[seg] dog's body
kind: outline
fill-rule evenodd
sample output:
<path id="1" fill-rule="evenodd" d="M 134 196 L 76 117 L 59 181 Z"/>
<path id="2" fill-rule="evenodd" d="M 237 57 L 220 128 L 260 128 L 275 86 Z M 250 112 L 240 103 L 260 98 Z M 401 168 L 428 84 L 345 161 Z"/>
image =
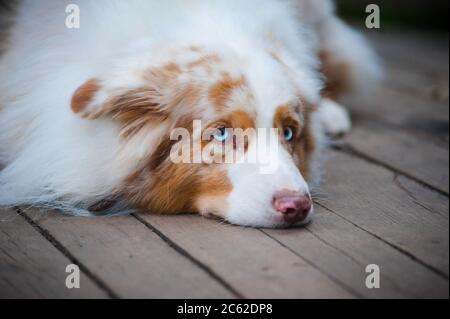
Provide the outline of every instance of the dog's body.
<path id="1" fill-rule="evenodd" d="M 80 214 L 103 200 L 117 199 L 129 206 L 161 213 L 196 212 L 215 215 L 237 224 L 273 227 L 308 221 L 312 214 L 308 184 L 317 178 L 317 159 L 323 123 L 332 134 L 348 130 L 350 125 L 346 112 L 330 99 L 346 89 L 370 85 L 380 74 L 376 59 L 361 37 L 338 20 L 328 0 L 169 0 L 113 0 L 43 1 L 25 0 L 19 6 L 8 49 L 0 61 L 0 163 L 6 166 L 0 173 L 0 206 L 26 205 L 56 207 Z M 201 120 L 205 127 L 221 128 L 279 128 L 282 133 L 276 144 L 280 147 L 274 158 L 279 164 L 274 174 L 259 174 L 261 163 L 207 164 L 173 164 L 168 156 L 175 143 L 168 138 L 172 129 L 181 127 L 192 131 L 192 120 Z M 80 9 L 80 29 L 66 29 L 66 5 L 76 3 Z M 255 152 L 253 140 L 249 140 L 244 158 Z M 319 57 L 327 79 L 324 86 Z M 215 139 L 226 143 L 224 132 Z"/>

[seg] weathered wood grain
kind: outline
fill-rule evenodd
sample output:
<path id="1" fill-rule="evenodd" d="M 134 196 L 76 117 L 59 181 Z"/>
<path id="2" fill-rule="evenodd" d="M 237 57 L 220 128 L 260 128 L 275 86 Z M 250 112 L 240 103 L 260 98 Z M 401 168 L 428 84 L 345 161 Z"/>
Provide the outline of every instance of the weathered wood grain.
<path id="1" fill-rule="evenodd" d="M 412 34 L 389 32 L 380 34 L 369 32 L 373 42 L 385 61 L 386 71 L 386 80 L 383 87 L 369 97 L 343 99 L 343 104 L 349 106 L 354 120 L 354 130 L 345 140 L 350 146 L 363 155 L 373 159 L 390 168 L 420 181 L 445 193 L 449 194 L 449 170 L 448 166 L 449 130 L 448 87 L 449 80 L 448 69 L 448 41 L 442 37 L 433 38 Z"/>
<path id="2" fill-rule="evenodd" d="M 409 131 L 391 129 L 383 125 L 379 125 L 376 121 L 363 126 L 359 125 L 355 127 L 351 135 L 345 140 L 350 144 L 352 148 L 360 153 L 388 166 L 393 170 L 421 181 L 445 193 L 449 193 L 449 150 L 438 145 L 430 141 L 421 140 Z"/>
<path id="3" fill-rule="evenodd" d="M 417 179 L 439 190 L 448 194 L 449 190 L 449 153 L 448 149 L 449 131 L 449 109 L 447 105 L 431 101 L 420 97 L 416 97 L 386 89 L 382 89 L 369 99 L 350 99 L 344 102 L 350 109 L 354 118 L 354 128 L 344 141 L 357 151 L 409 176 Z"/>
<path id="4" fill-rule="evenodd" d="M 233 294 L 226 289 L 205 271 L 173 249 L 157 235 L 140 222 L 131 216 L 103 218 L 85 218 L 65 216 L 57 213 L 41 213 L 30 210 L 25 213 L 55 238 L 96 276 L 106 283 L 118 297 L 125 298 L 232 298 Z"/>
<path id="5" fill-rule="evenodd" d="M 197 259 L 215 271 L 245 297 L 250 298 L 350 298 L 355 296 L 326 275 L 322 273 L 307 262 L 273 240 L 259 230 L 232 226 L 201 218 L 197 216 L 158 216 L 146 214 L 142 214 L 138 216 L 149 223 Z"/>
<path id="6" fill-rule="evenodd" d="M 406 179 L 400 177 L 388 170 L 342 153 L 331 152 L 328 161 L 323 190 L 326 196 L 319 202 L 331 211 L 368 232 L 425 265 L 448 280 L 449 262 L 449 221 L 448 198 Z"/>
<path id="7" fill-rule="evenodd" d="M 437 78 L 448 79 L 449 62 L 448 58 L 449 46 L 448 35 L 432 35 L 427 33 L 421 34 L 414 32 L 409 33 L 404 31 L 399 32 L 392 30 L 385 32 L 366 32 L 378 51 L 384 59 L 394 62 L 397 65 L 406 69 L 414 70 L 415 72 L 420 73 Z"/>
<path id="8" fill-rule="evenodd" d="M 332 276 L 357 293 L 361 298 L 448 298 L 448 281 L 404 254 L 348 221 L 316 204 L 316 216 L 313 223 L 308 226 L 305 230 L 301 231 L 297 229 L 283 230 L 265 230 L 270 236 L 288 247 L 323 271 Z M 379 265 L 381 274 L 380 289 L 368 289 L 364 283 L 368 275 L 365 271 L 369 264 Z"/>
<path id="9" fill-rule="evenodd" d="M 448 133 L 449 111 L 448 104 L 437 102 L 423 97 L 413 96 L 384 87 L 377 90 L 369 96 L 356 98 L 348 98 L 343 100 L 344 105 L 348 106 L 352 113 L 356 125 L 364 126 L 368 122 L 380 122 L 392 127 L 416 132 L 421 137 L 428 137 L 429 140 L 441 140 L 447 136 L 447 141 L 446 145 L 448 149 Z"/>
<path id="10" fill-rule="evenodd" d="M 418 72 L 414 69 L 401 67 L 397 63 L 387 60 L 384 61 L 386 74 L 384 83 L 385 87 L 411 96 L 415 96 L 448 105 L 449 101 L 449 86 L 448 75 L 430 75 L 422 72 Z"/>
<path id="11" fill-rule="evenodd" d="M 2 209 L 0 213 L 0 298 L 107 298 L 108 294 L 100 288 L 82 272 L 80 278 L 80 289 L 67 289 L 66 284 L 66 279 L 69 274 L 65 272 L 68 265 L 73 263 L 59 251 L 21 216 L 11 209 Z"/>

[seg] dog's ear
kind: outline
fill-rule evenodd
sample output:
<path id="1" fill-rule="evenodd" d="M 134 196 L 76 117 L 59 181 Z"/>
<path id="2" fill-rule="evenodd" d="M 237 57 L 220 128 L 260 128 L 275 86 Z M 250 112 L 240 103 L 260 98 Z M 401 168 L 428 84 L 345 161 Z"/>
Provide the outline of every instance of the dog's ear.
<path id="1" fill-rule="evenodd" d="M 99 80 L 93 78 L 88 80 L 77 89 L 74 93 L 71 100 L 71 108 L 73 112 L 80 115 L 81 117 L 89 119 L 95 119 L 110 112 L 111 112 L 112 105 L 113 101 L 112 97 L 108 97 L 103 91 Z"/>
<path id="2" fill-rule="evenodd" d="M 109 76 L 106 78 L 121 78 L 120 84 L 115 81 L 107 80 L 103 80 L 96 78 L 89 79 L 74 92 L 71 102 L 71 108 L 73 112 L 87 119 L 95 119 L 107 115 L 111 115 L 115 117 L 127 117 L 139 114 L 145 114 L 154 117 L 166 116 L 178 105 L 185 99 L 192 99 L 196 97 L 195 92 L 192 88 L 189 93 L 189 86 L 183 89 L 179 84 L 178 77 L 182 71 L 169 65 L 161 68 L 155 68 L 151 69 L 146 72 L 141 72 L 141 77 L 136 77 L 137 72 L 129 75 Z"/>
<path id="3" fill-rule="evenodd" d="M 149 115 L 156 117 L 167 115 L 167 102 L 164 96 L 164 90 L 148 82 L 140 87 L 134 88 L 111 88 L 107 90 L 103 87 L 101 81 L 97 79 L 89 79 L 74 92 L 71 102 L 71 108 L 73 112 L 86 119 L 96 119 L 100 117 L 109 115 L 120 118 L 128 115 L 137 113 Z"/>

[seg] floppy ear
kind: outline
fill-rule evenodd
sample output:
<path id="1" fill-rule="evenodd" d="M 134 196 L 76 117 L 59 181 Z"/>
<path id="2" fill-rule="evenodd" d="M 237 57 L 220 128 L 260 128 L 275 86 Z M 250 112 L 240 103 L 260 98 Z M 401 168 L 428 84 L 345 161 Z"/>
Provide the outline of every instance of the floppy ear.
<path id="1" fill-rule="evenodd" d="M 81 117 L 89 119 L 95 119 L 111 111 L 112 104 L 112 100 L 102 91 L 101 85 L 99 80 L 93 78 L 88 80 L 75 91 L 72 97 L 71 102 L 71 108 L 73 112 L 80 115 Z"/>
<path id="2" fill-rule="evenodd" d="M 181 86 L 177 80 L 178 73 L 166 68 L 155 69 L 147 71 L 142 78 L 121 78 L 121 84 L 114 84 L 95 78 L 89 79 L 74 92 L 71 102 L 71 108 L 73 112 L 86 119 L 96 119 L 103 116 L 109 116 L 122 125 L 124 135 L 135 132 L 149 123 L 155 120 L 159 120 L 168 118 L 178 106 L 187 104 L 191 105 L 195 103 L 198 97 L 197 91 L 189 85 Z"/>
<path id="3" fill-rule="evenodd" d="M 71 108 L 73 112 L 84 118 L 93 120 L 106 115 L 111 115 L 114 117 L 121 117 L 131 112 L 151 113 L 156 116 L 161 115 L 164 108 L 162 104 L 164 100 L 159 90 L 158 92 L 149 82 L 145 87 L 133 88 L 119 88 L 106 90 L 98 79 L 90 79 L 78 88 L 73 94 L 71 102 Z"/>

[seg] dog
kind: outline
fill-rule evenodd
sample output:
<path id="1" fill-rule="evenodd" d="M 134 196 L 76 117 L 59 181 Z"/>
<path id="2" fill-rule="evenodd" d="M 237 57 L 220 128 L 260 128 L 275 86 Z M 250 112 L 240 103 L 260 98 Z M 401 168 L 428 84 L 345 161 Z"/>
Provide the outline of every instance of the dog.
<path id="1" fill-rule="evenodd" d="M 23 205 L 56 209 L 78 215 L 104 215 L 141 210 L 162 214 L 193 213 L 219 218 L 233 224 L 254 227 L 285 227 L 310 223 L 314 212 L 311 189 L 318 186 L 320 178 L 320 153 L 327 135 L 343 134 L 350 130 L 351 122 L 347 111 L 335 101 L 341 94 L 365 92 L 378 82 L 381 75 L 379 60 L 365 39 L 336 16 L 332 0 L 100 0 L 42 1 L 22 0 L 17 6 L 6 49 L 0 60 L 0 163 L 5 167 L 0 173 L 0 206 L 7 207 Z M 236 147 L 235 129 L 252 130 L 241 142 L 243 152 L 230 162 L 173 161 L 174 148 L 197 145 L 200 152 L 212 145 L 215 160 Z M 262 144 L 277 151 L 258 157 L 260 129 L 268 129 L 277 135 Z M 78 9 L 79 28 L 65 25 L 70 14 L 69 5 Z M 179 128 L 190 134 L 189 142 L 171 138 L 172 132 Z M 264 164 L 276 164 L 270 173 L 261 173 Z M 194 121 L 201 123 L 200 135 L 195 134 Z M 193 146 L 187 157 L 192 160 Z"/>

